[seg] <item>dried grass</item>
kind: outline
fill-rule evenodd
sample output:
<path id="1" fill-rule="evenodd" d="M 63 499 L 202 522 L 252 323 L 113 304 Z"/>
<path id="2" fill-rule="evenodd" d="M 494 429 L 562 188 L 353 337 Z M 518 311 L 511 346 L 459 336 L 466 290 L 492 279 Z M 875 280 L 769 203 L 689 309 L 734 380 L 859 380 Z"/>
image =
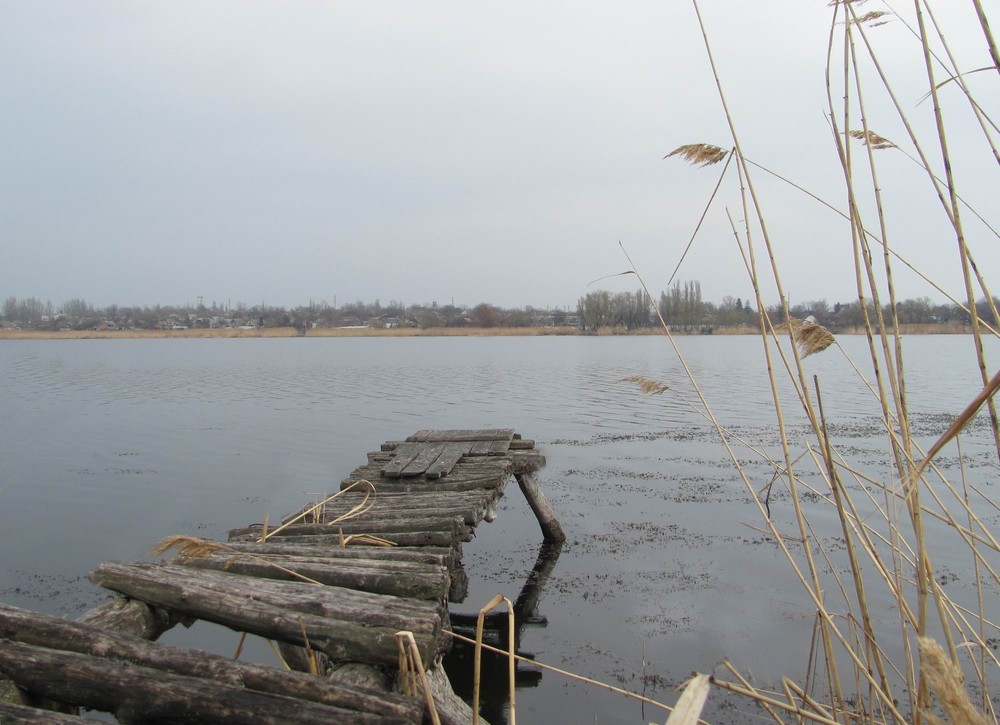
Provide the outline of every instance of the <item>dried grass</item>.
<path id="1" fill-rule="evenodd" d="M 675 156 L 679 156 L 690 164 L 702 167 L 710 166 L 718 163 L 725 159 L 730 152 L 720 147 L 709 144 L 688 144 L 677 148 L 665 156 L 664 159 Z"/>
<path id="2" fill-rule="evenodd" d="M 818 323 L 794 318 L 790 318 L 788 322 L 778 326 L 775 331 L 782 332 L 791 331 L 796 343 L 803 358 L 825 350 L 835 342 L 835 338 L 829 330 Z"/>
<path id="3" fill-rule="evenodd" d="M 897 148 L 896 144 L 886 139 L 871 131 L 855 130 L 849 131 L 849 136 L 857 140 L 865 142 L 872 148 L 876 150 L 892 149 Z"/>
<path id="4" fill-rule="evenodd" d="M 847 193 L 856 286 L 871 363 L 871 384 L 852 359 L 862 389 L 870 390 L 880 409 L 886 436 L 887 473 L 871 479 L 846 462 L 826 426 L 819 378 L 806 374 L 801 360 L 829 348 L 836 340 L 829 330 L 815 322 L 791 319 L 765 214 L 728 105 L 698 3 L 694 0 L 696 15 L 733 141 L 732 162 L 738 173 L 740 214 L 728 214 L 736 243 L 754 289 L 781 454 L 754 447 L 777 474 L 799 529 L 799 551 L 792 551 L 793 538 L 782 535 L 762 495 L 771 485 L 758 489 L 731 445 L 735 438 L 716 418 L 665 322 L 663 328 L 701 404 L 700 412 L 712 422 L 775 543 L 816 609 L 805 687 L 785 678 L 775 692 L 757 688 L 731 668 L 738 682 L 715 681 L 716 686 L 757 701 L 776 722 L 869 723 L 939 722 L 929 710 L 932 690 L 951 722 L 983 723 L 996 719 L 990 685 L 1000 664 L 988 645 L 984 584 L 995 588 L 1000 576 L 988 557 L 1000 549 L 988 522 L 969 504 L 968 486 L 956 487 L 932 460 L 983 407 L 990 409 L 990 425 L 1000 457 L 1000 421 L 992 399 L 1000 388 L 1000 373 L 989 377 L 981 340 L 987 327 L 978 319 L 975 297 L 992 298 L 968 249 L 961 221 L 961 200 L 955 182 L 934 74 L 937 60 L 923 16 L 934 19 L 930 4 L 916 2 L 920 59 L 926 66 L 937 134 L 931 141 L 945 169 L 944 180 L 934 177 L 929 158 L 892 89 L 866 33 L 887 20 L 884 12 L 860 13 L 862 2 L 834 1 L 827 64 L 828 117 Z M 892 265 L 898 260 L 913 268 L 892 250 L 874 151 L 898 147 L 869 129 L 859 54 L 865 53 L 899 117 L 958 242 L 969 324 L 983 388 L 925 455 L 911 428 L 900 324 L 897 319 Z M 952 599 L 935 577 L 930 547 L 954 534 L 968 548 L 979 601 L 978 613 Z M 811 477 L 799 471 L 784 407 L 804 411 L 816 441 L 805 446 L 816 468 Z M 720 148 L 691 145 L 673 151 L 692 164 L 718 163 Z M 776 290 L 786 324 L 773 327 L 760 290 Z M 895 623 L 871 614 L 873 590 L 891 600 Z M 663 392 L 667 386 L 644 376 L 625 378 L 649 393 Z M 963 684 L 963 671 L 982 695 L 980 711 L 974 707 Z M 824 528 L 839 523 L 838 546 L 831 547 Z M 962 74 L 947 51 L 949 76 L 962 84 Z M 790 398 L 777 381 L 785 373 L 795 392 Z M 815 513 L 815 504 L 832 506 L 835 515 Z M 854 153 L 849 137 L 864 143 L 863 153 Z M 963 90 L 979 120 L 981 112 L 963 84 Z M 937 632 L 942 645 L 926 641 L 927 632 Z M 793 346 L 779 344 L 782 330 L 792 338 Z M 942 524 L 929 535 L 924 520 Z M 881 258 L 872 253 L 871 240 L 881 245 Z M 948 51 L 941 31 L 933 41 Z M 983 127 L 992 157 L 999 157 Z M 843 46 L 836 47 L 836 34 L 843 34 Z"/>
<path id="5" fill-rule="evenodd" d="M 682 693 L 677 702 L 673 711 L 666 721 L 666 725 L 697 725 L 708 696 L 710 688 L 710 677 L 703 674 L 696 674 L 685 685 Z"/>
<path id="6" fill-rule="evenodd" d="M 232 551 L 227 546 L 218 542 L 182 535 L 167 536 L 149 549 L 151 555 L 161 555 L 175 548 L 180 559 L 191 560 L 205 558 L 222 551 Z"/>
<path id="7" fill-rule="evenodd" d="M 930 722 L 950 722 L 956 724 L 987 725 L 987 719 L 972 705 L 964 685 L 962 670 L 945 653 L 939 644 L 931 638 L 919 637 L 918 643 L 923 665 L 922 671 L 926 676 L 931 688 L 948 717 L 949 721 L 942 721 L 931 713 L 924 712 Z"/>
<path id="8" fill-rule="evenodd" d="M 668 386 L 654 379 L 644 376 L 637 375 L 624 378 L 618 382 L 636 383 L 644 394 L 660 394 L 670 389 Z"/>

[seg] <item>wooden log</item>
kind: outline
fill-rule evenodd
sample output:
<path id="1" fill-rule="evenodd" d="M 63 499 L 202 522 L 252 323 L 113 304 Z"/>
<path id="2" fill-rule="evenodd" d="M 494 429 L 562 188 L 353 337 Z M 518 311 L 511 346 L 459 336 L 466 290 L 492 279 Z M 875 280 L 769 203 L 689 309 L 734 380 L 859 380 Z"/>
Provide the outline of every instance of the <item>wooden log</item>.
<path id="1" fill-rule="evenodd" d="M 274 534 L 272 538 L 318 534 L 371 534 L 392 538 L 392 534 L 425 531 L 442 531 L 466 541 L 471 539 L 470 529 L 461 518 L 445 516 L 437 517 L 405 517 L 399 516 L 377 517 L 370 513 L 351 519 L 331 524 L 293 524 Z M 249 534 L 256 534 L 258 539 L 262 531 L 257 527 L 230 530 L 229 539 L 238 540 Z"/>
<path id="2" fill-rule="evenodd" d="M 285 725 L 293 712 L 295 722 L 327 725 L 331 722 L 374 723 L 399 722 L 397 718 L 389 718 L 279 695 L 248 690 L 242 687 L 135 665 L 123 666 L 119 663 L 72 652 L 58 651 L 21 643 L 7 641 L 0 648 L 0 669 L 31 691 L 52 699 L 92 709 L 112 712 L 122 723 L 147 723 L 151 722 L 194 723 Z"/>
<path id="3" fill-rule="evenodd" d="M 89 576 L 96 584 L 171 611 L 273 639 L 303 646 L 307 644 L 338 661 L 356 661 L 377 664 L 394 664 L 399 661 L 394 632 L 412 630 L 423 657 L 438 652 L 444 610 L 434 603 L 305 583 L 278 582 L 233 574 L 193 569 L 174 565 L 138 562 L 128 565 L 103 563 Z"/>
<path id="4" fill-rule="evenodd" d="M 522 439 L 516 436 L 510 443 L 510 450 L 527 450 L 535 448 L 535 441 L 531 439 Z"/>
<path id="5" fill-rule="evenodd" d="M 419 713 L 420 707 L 407 698 L 345 685 L 334 687 L 315 677 L 285 672 L 266 666 L 232 661 L 228 658 L 196 650 L 153 643 L 134 637 L 84 624 L 0 604 L 0 639 L 8 639 L 30 645 L 95 657 L 104 657 L 117 661 L 243 687 L 257 692 L 281 695 L 332 706 L 406 720 Z"/>
<path id="6" fill-rule="evenodd" d="M 426 481 L 419 478 L 410 480 L 396 479 L 386 479 L 383 483 L 383 490 L 395 492 L 432 492 L 437 493 L 448 491 L 496 490 L 502 488 L 507 478 L 508 473 L 498 474 L 490 471 L 490 474 L 457 479 L 453 476 Z M 347 487 L 358 479 L 353 477 L 343 480 L 342 487 Z"/>
<path id="7" fill-rule="evenodd" d="M 24 692 L 19 689 L 13 681 L 0 675 L 0 703 L 4 703 L 28 706 L 30 704 L 28 699 Z"/>
<path id="8" fill-rule="evenodd" d="M 176 560 L 180 565 L 279 580 L 303 581 L 292 572 L 327 585 L 344 587 L 360 591 L 426 600 L 438 601 L 447 597 L 450 581 L 448 567 L 406 562 L 367 560 L 341 560 L 335 561 L 297 556 L 267 556 L 267 562 L 256 556 L 252 558 L 240 553 L 220 552 L 207 557 Z"/>
<path id="9" fill-rule="evenodd" d="M 524 472 L 515 476 L 523 493 L 538 521 L 546 541 L 557 542 L 563 542 L 567 539 L 561 527 L 551 506 L 542 492 L 535 477 L 532 473 Z"/>
<path id="10" fill-rule="evenodd" d="M 253 542 L 232 542 L 226 545 L 235 550 L 244 552 L 269 555 L 303 556 L 326 560 L 363 560 L 413 562 L 450 566 L 453 560 L 455 552 L 451 547 L 395 547 L 351 546 L 346 547 L 330 546 L 302 545 L 272 539 L 262 544 Z"/>
<path id="11" fill-rule="evenodd" d="M 252 542 L 230 542 L 227 546 L 236 550 L 262 554 L 281 554 L 312 556 L 337 560 L 366 559 L 407 561 L 417 561 L 448 566 L 451 582 L 449 593 L 449 602 L 464 602 L 468 588 L 468 577 L 461 562 L 462 552 L 460 541 L 449 547 L 389 547 L 354 545 L 340 548 L 338 537 L 301 537 L 304 541 L 270 540 L 263 544 Z"/>
<path id="12" fill-rule="evenodd" d="M 525 460 L 538 460 L 540 453 L 532 450 L 512 452 L 504 456 L 489 456 L 485 454 L 480 456 L 466 455 L 456 463 L 447 478 L 459 478 L 471 476 L 502 475 L 512 472 L 513 459 L 518 456 L 526 457 Z M 355 481 L 363 480 L 372 482 L 377 492 L 385 490 L 391 492 L 393 483 L 398 482 L 398 478 L 389 478 L 381 477 L 383 465 L 378 462 L 371 464 L 366 464 L 355 469 L 349 477 Z"/>
<path id="13" fill-rule="evenodd" d="M 99 723 L 99 720 L 72 715 L 11 703 L 0 701 L 0 722 L 4 725 L 26 725 L 38 723 L 49 725 L 80 725 L 86 723 Z"/>
<path id="14" fill-rule="evenodd" d="M 481 511 L 491 504 L 497 495 L 495 491 L 485 490 L 476 490 L 461 492 L 432 491 L 417 493 L 403 493 L 387 490 L 383 487 L 373 500 L 353 491 L 341 494 L 337 499 L 327 502 L 319 512 L 321 522 L 329 521 L 347 513 L 357 506 L 363 504 L 372 505 L 371 513 L 380 516 L 395 516 L 408 511 L 413 515 L 422 515 L 427 512 L 443 516 L 463 516 L 466 523 L 471 524 L 481 519 Z M 308 506 L 284 517 L 281 523 L 287 523 L 294 519 L 299 519 Z"/>
<path id="15" fill-rule="evenodd" d="M 515 475 L 522 473 L 532 473 L 538 471 L 546 465 L 546 461 L 544 455 L 539 452 L 534 450 L 522 451 L 511 452 L 510 457 L 512 465 L 511 472 Z"/>
<path id="16" fill-rule="evenodd" d="M 146 603 L 131 599 L 116 597 L 90 610 L 80 617 L 78 620 L 105 629 L 135 636 L 148 640 L 153 641 L 181 621 L 165 610 L 152 608 Z"/>
<path id="17" fill-rule="evenodd" d="M 448 502 L 448 495 L 420 493 L 414 493 L 407 496 L 396 495 L 390 500 L 379 500 L 370 513 L 381 518 L 404 517 L 425 517 L 430 516 L 446 518 L 461 518 L 466 525 L 473 525 L 478 523 L 497 496 L 495 491 L 471 491 L 473 498 L 466 502 Z M 323 509 L 321 521 L 331 521 L 346 513 L 354 501 L 348 501 Z M 413 498 L 412 502 L 407 503 L 406 498 Z"/>
<path id="18" fill-rule="evenodd" d="M 352 686 L 382 692 L 392 692 L 395 677 L 390 676 L 386 668 L 377 666 L 351 662 L 347 663 L 335 663 L 327 676 L 327 680 L 339 686 Z"/>
<path id="19" fill-rule="evenodd" d="M 450 532 L 438 530 L 436 531 L 414 532 L 380 533 L 375 531 L 367 531 L 366 533 L 391 541 L 394 546 L 405 547 L 413 546 L 424 547 L 448 547 L 463 541 Z M 284 532 L 270 541 L 278 539 L 285 543 L 304 544 L 314 544 L 318 546 L 338 546 L 341 537 L 337 534 L 285 535 Z M 242 534 L 232 540 L 236 541 L 257 541 L 259 534 Z M 350 546 L 367 547 L 364 541 L 351 541 Z"/>

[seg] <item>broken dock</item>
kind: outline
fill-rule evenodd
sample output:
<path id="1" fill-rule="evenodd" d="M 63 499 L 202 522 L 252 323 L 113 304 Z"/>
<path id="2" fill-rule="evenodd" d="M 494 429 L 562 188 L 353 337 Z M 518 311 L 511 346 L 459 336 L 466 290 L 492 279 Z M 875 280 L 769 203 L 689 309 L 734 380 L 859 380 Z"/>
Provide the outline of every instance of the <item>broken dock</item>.
<path id="1" fill-rule="evenodd" d="M 174 551 L 170 561 L 102 564 L 89 575 L 93 582 L 120 595 L 73 622 L 0 604 L 0 691 L 0 722 L 80 723 L 88 721 L 80 709 L 110 712 L 121 722 L 309 723 L 470 722 L 472 711 L 454 694 L 440 662 L 453 643 L 449 604 L 464 600 L 468 581 L 462 562 L 462 548 L 483 520 L 492 521 L 508 481 L 513 475 L 537 518 L 546 542 L 562 542 L 564 534 L 534 475 L 546 462 L 533 443 L 509 429 L 420 431 L 403 441 L 387 441 L 343 481 L 337 493 L 302 507 L 279 523 L 264 522 L 231 531 L 226 542 L 175 536 L 161 542 L 159 552 Z M 170 627 L 200 619 L 275 642 L 288 671 L 194 650 L 155 643 Z"/>

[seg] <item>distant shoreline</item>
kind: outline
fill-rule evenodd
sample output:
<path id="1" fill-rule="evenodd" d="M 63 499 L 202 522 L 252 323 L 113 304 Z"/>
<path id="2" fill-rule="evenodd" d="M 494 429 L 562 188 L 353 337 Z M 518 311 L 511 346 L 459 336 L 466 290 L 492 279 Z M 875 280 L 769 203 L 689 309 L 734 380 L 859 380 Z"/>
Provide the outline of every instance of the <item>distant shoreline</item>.
<path id="1" fill-rule="evenodd" d="M 0 329 L 0 340 L 63 340 L 86 339 L 219 339 L 242 338 L 279 338 L 302 337 L 301 330 L 291 327 L 253 329 L 228 328 L 169 330 L 125 330 L 49 331 Z M 304 337 L 484 337 L 591 336 L 575 327 L 563 326 L 559 327 L 510 327 L 479 328 L 465 327 L 435 328 L 317 328 L 308 330 Z M 970 334 L 969 326 L 957 324 L 915 324 L 900 326 L 904 335 L 947 334 Z M 621 328 L 614 328 L 598 331 L 597 336 L 662 335 L 660 328 L 652 327 L 628 332 Z M 713 331 L 714 335 L 737 335 L 758 334 L 756 330 L 749 328 L 720 328 Z M 863 328 L 849 328 L 832 332 L 836 335 L 864 334 Z M 688 332 L 674 331 L 674 335 L 699 335 L 698 330 Z"/>

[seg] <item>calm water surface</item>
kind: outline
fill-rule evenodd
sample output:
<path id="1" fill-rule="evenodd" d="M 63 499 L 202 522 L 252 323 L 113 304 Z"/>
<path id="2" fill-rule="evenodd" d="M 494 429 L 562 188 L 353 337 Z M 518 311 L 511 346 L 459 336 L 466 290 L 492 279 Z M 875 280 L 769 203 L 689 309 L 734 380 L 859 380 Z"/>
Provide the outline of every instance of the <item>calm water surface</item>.
<path id="1" fill-rule="evenodd" d="M 0 343 L 0 526 L 5 533 L 0 569 L 0 601 L 47 612 L 75 617 L 104 597 L 83 576 L 101 561 L 143 558 L 147 547 L 163 536 L 180 533 L 225 539 L 227 530 L 270 516 L 272 521 L 318 495 L 329 492 L 383 440 L 399 439 L 421 428 L 513 427 L 544 450 L 549 461 L 540 478 L 569 535 L 539 609 L 549 623 L 526 627 L 520 647 L 540 660 L 672 702 L 670 688 L 694 670 L 711 671 L 726 657 L 765 683 L 785 675 L 800 678 L 805 669 L 813 610 L 775 546 L 756 530 L 761 518 L 709 425 L 689 407 L 698 401 L 665 338 L 475 338 L 14 341 Z M 722 425 L 777 456 L 775 418 L 758 339 L 751 337 L 687 337 L 678 342 Z M 928 336 L 906 339 L 907 390 L 920 440 L 931 443 L 979 389 L 970 337 Z M 510 487 L 497 522 L 483 526 L 464 554 L 473 580 L 469 599 L 452 610 L 473 612 L 499 591 L 514 599 L 538 555 L 540 533 L 516 486 Z M 869 475 L 885 478 L 889 469 L 880 441 L 877 405 L 839 350 L 833 349 L 805 361 L 822 385 L 826 414 L 841 451 Z M 525 669 L 517 707 L 528 723 L 543 719 L 639 723 L 664 717 L 623 698 Z M 996 457 L 988 431 L 979 423 L 962 437 L 969 478 L 995 498 Z M 974 596 L 966 552 L 948 548 L 936 560 L 955 597 Z M 165 640 L 233 652 L 237 636 L 200 625 L 168 634 Z M 749 449 L 736 450 L 757 488 L 769 482 L 773 470 Z M 635 373 L 658 378 L 672 389 L 651 398 L 619 380 Z M 787 412 L 797 456 L 804 451 L 804 417 L 790 403 Z M 822 538 L 836 544 L 835 520 L 819 502 L 814 516 Z M 787 494 L 774 492 L 772 513 L 792 530 Z M 839 343 L 861 365 L 866 358 L 864 338 L 846 337 Z M 891 601 L 874 594 L 880 617 L 892 626 Z M 957 477 L 957 457 L 953 449 L 941 456 Z M 502 705 L 493 703 L 487 716 L 502 721 Z M 989 604 L 993 618 L 1000 617 L 994 592 Z M 809 457 L 797 464 L 809 480 Z M 993 361 L 1000 348 L 990 340 Z"/>

